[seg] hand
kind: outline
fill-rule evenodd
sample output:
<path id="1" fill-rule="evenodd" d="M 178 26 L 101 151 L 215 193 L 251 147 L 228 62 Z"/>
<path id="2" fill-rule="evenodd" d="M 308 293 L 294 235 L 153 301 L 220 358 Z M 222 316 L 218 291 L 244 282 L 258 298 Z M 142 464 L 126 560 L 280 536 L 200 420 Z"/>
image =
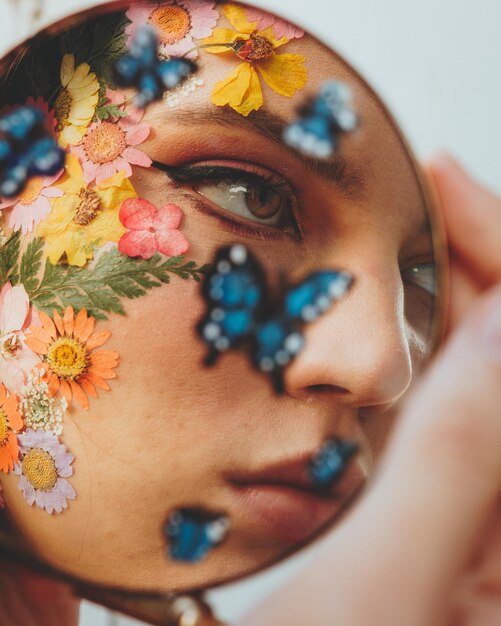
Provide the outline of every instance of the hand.
<path id="1" fill-rule="evenodd" d="M 79 622 L 79 600 L 74 597 L 69 587 L 60 583 L 47 579 L 22 568 L 5 562 L 0 562 L 0 625 L 8 626 L 77 626 Z"/>
<path id="2" fill-rule="evenodd" d="M 428 165 L 441 199 L 451 254 L 451 299 L 448 341 L 406 405 L 387 453 L 368 491 L 304 571 L 244 622 L 246 626 L 498 626 L 501 622 L 501 334 L 501 201 L 476 183 L 449 157 L 441 157 Z"/>

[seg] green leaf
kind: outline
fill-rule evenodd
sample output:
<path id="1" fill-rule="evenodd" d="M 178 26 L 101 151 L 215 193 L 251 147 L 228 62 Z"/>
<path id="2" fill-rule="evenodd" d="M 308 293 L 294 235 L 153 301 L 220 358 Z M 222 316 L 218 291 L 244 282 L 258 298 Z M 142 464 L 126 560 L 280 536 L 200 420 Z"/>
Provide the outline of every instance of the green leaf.
<path id="1" fill-rule="evenodd" d="M 14 285 L 19 282 L 18 262 L 19 260 L 21 237 L 20 239 L 20 230 L 10 236 L 4 245 L 0 247 L 0 288 L 9 281 Z"/>
<path id="2" fill-rule="evenodd" d="M 37 277 L 41 264 L 44 242 L 41 238 L 34 238 L 28 245 L 25 252 L 23 253 L 20 266 L 20 271 L 19 282 L 24 285 L 25 289 L 29 293 L 33 291 L 37 288 L 39 282 Z"/>
<path id="3" fill-rule="evenodd" d="M 55 307 L 60 311 L 71 304 L 77 311 L 85 307 L 96 319 L 107 319 L 108 313 L 126 314 L 121 299 L 134 299 L 146 295 L 147 291 L 169 282 L 172 274 L 184 279 L 200 280 L 200 275 L 206 271 L 207 266 L 197 267 L 194 261 L 185 262 L 184 256 L 166 258 L 158 254 L 147 260 L 128 257 L 122 254 L 115 248 L 100 256 L 96 263 L 88 267 L 82 268 L 60 264 L 52 265 L 47 259 L 42 279 L 39 284 L 29 292 L 30 298 L 37 308 L 50 314 Z"/>
<path id="4" fill-rule="evenodd" d="M 97 119 L 102 120 L 106 120 L 110 118 L 124 117 L 128 114 L 125 111 L 119 108 L 119 105 L 113 104 L 106 104 L 98 107 L 96 109 L 95 115 Z"/>

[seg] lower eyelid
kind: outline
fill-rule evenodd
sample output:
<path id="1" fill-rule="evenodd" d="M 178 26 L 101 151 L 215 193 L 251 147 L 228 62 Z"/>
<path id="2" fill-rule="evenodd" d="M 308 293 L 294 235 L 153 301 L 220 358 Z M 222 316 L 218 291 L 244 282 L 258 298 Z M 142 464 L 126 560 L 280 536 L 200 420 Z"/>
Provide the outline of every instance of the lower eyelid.
<path id="1" fill-rule="evenodd" d="M 198 197 L 194 195 L 191 198 L 197 210 L 204 214 L 216 219 L 223 223 L 229 231 L 240 236 L 249 237 L 264 240 L 277 240 L 291 234 L 280 230 L 275 227 L 266 227 L 266 225 L 258 226 L 254 228 L 248 221 L 244 224 L 232 217 L 230 213 L 221 208 L 219 210 L 211 208 L 203 196 Z"/>

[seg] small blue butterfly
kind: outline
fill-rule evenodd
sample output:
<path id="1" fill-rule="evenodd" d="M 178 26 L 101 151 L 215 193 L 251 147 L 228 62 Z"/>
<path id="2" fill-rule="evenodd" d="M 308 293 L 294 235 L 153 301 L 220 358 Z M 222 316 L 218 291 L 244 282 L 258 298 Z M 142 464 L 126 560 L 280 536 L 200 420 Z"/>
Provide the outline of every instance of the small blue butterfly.
<path id="1" fill-rule="evenodd" d="M 158 45 L 156 33 L 151 27 L 144 25 L 139 27 L 129 47 L 129 52 L 117 60 L 114 65 L 114 78 L 118 86 L 125 87 L 133 87 L 137 89 L 138 93 L 134 101 L 135 107 L 144 108 L 154 100 L 159 100 L 165 91 L 175 88 L 187 77 L 197 70 L 197 65 L 192 61 L 182 58 L 174 58 L 167 60 L 160 60 L 157 53 Z"/>
<path id="2" fill-rule="evenodd" d="M 338 138 L 341 133 L 353 131 L 357 125 L 357 117 L 350 105 L 351 99 L 351 92 L 346 84 L 335 81 L 328 81 L 322 86 L 318 95 L 308 101 L 299 111 L 300 118 L 289 124 L 284 131 L 284 141 L 290 146 L 306 154 L 319 158 L 328 158 L 338 149 Z"/>
<path id="3" fill-rule="evenodd" d="M 294 359 L 304 346 L 304 338 L 301 330 L 304 325 L 315 320 L 345 294 L 354 280 L 345 272 L 325 270 L 313 272 L 302 282 L 288 290 L 281 301 L 275 303 L 270 296 L 265 275 L 260 265 L 244 245 L 236 244 L 219 250 L 202 286 L 202 294 L 208 306 L 207 313 L 198 326 L 198 332 L 209 348 L 205 364 L 212 365 L 221 353 L 233 348 L 242 348 L 247 351 L 254 366 L 261 371 L 271 375 L 277 393 L 283 392 L 282 370 Z"/>
<path id="4" fill-rule="evenodd" d="M 165 534 L 169 544 L 169 555 L 174 560 L 189 562 L 197 562 L 203 559 L 212 549 L 220 544 L 227 536 L 230 525 L 228 517 L 224 515 L 211 513 L 197 508 L 185 508 L 174 511 L 170 516 L 165 525 Z"/>
<path id="5" fill-rule="evenodd" d="M 28 106 L 21 106 L 0 117 L 0 196 L 8 198 L 18 195 L 23 189 L 30 177 L 37 176 L 49 176 L 53 175 L 64 166 L 65 156 L 64 150 L 59 147 L 55 139 L 49 135 L 45 126 L 45 120 L 43 112 L 36 107 Z"/>
<path id="6" fill-rule="evenodd" d="M 341 439 L 328 439 L 312 458 L 308 466 L 308 472 L 312 482 L 321 489 L 330 488 L 337 482 L 342 475 L 352 457 L 357 453 L 359 448 L 358 444 L 353 441 Z"/>

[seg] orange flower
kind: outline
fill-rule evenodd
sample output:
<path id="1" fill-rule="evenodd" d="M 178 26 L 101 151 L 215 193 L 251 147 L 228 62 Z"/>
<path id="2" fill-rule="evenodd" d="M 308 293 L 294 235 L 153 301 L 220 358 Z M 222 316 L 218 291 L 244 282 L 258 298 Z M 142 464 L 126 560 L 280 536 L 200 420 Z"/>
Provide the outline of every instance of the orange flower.
<path id="1" fill-rule="evenodd" d="M 0 470 L 5 473 L 13 469 L 19 455 L 16 431 L 20 431 L 24 426 L 22 418 L 18 410 L 18 399 L 16 395 L 9 395 L 5 386 L 0 382 Z"/>
<path id="2" fill-rule="evenodd" d="M 111 331 L 102 331 L 94 333 L 95 319 L 87 314 L 86 309 L 82 309 L 75 317 L 72 305 L 65 309 L 63 319 L 56 310 L 52 320 L 45 312 L 38 312 L 42 326 L 30 326 L 31 335 L 26 335 L 25 343 L 44 360 L 39 366 L 45 371 L 43 378 L 48 384 L 50 397 L 60 391 L 70 407 L 74 397 L 86 411 L 89 405 L 87 396 L 97 397 L 96 386 L 109 392 L 110 388 L 105 379 L 117 378 L 114 369 L 118 365 L 119 354 L 110 350 L 92 351 L 103 344 L 111 337 Z"/>

